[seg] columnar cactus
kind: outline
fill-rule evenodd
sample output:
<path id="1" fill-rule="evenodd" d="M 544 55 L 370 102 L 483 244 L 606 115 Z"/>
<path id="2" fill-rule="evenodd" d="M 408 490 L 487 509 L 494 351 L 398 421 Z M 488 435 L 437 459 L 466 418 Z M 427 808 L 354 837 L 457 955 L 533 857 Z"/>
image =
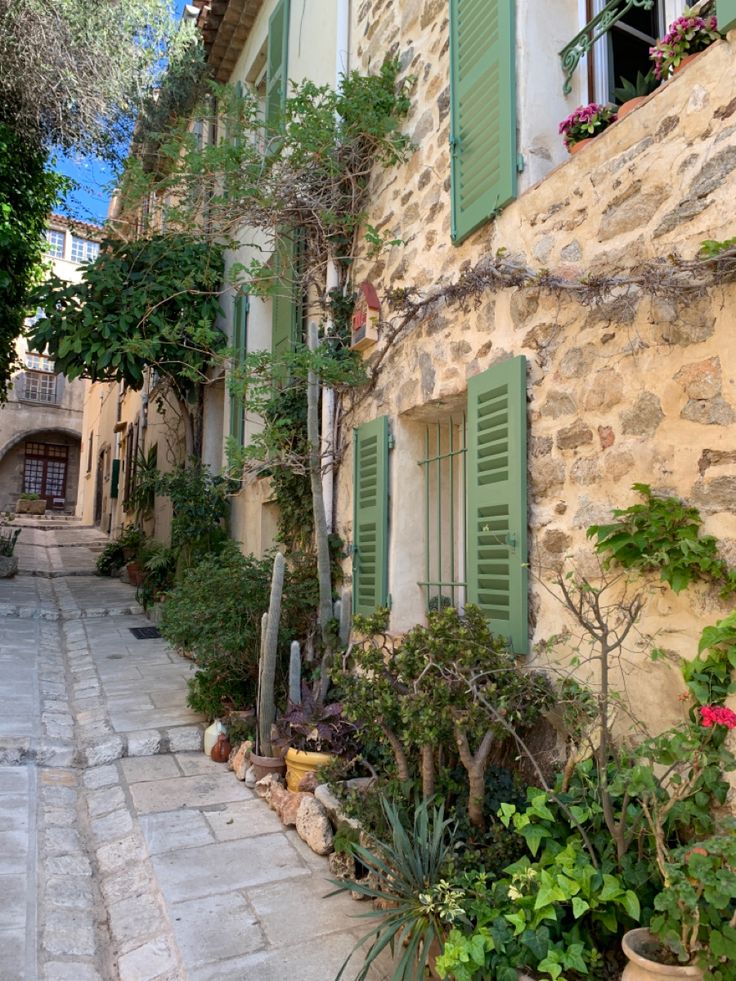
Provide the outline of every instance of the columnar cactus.
<path id="1" fill-rule="evenodd" d="M 282 594 L 285 570 L 285 560 L 283 554 L 278 552 L 274 559 L 269 609 L 262 639 L 259 674 L 258 724 L 259 748 L 261 755 L 272 756 L 271 730 L 276 716 L 274 691 Z"/>

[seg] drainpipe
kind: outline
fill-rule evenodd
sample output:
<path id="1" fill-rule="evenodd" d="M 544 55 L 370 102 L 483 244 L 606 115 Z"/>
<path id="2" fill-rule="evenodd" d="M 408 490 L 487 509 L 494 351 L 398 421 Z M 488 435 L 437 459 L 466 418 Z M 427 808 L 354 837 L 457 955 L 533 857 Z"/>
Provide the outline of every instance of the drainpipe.
<path id="1" fill-rule="evenodd" d="M 334 472 L 335 426 L 335 390 L 325 388 L 322 393 L 321 452 L 323 472 L 322 483 L 325 515 L 329 534 L 334 530 Z M 349 70 L 349 46 L 350 0 L 337 0 L 336 11 L 336 42 L 335 87 L 338 91 L 342 84 L 342 80 Z M 339 274 L 336 261 L 329 259 L 326 274 L 326 290 L 329 297 L 330 291 L 339 287 Z M 331 318 L 327 319 L 325 325 L 325 335 L 331 334 L 334 328 Z"/>

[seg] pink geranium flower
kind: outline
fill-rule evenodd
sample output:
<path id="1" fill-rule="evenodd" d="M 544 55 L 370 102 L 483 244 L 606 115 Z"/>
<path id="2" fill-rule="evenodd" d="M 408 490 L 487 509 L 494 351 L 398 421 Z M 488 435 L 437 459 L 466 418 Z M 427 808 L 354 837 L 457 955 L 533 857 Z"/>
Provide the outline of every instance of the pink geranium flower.
<path id="1" fill-rule="evenodd" d="M 702 727 L 709 728 L 719 724 L 725 726 L 730 730 L 736 728 L 736 713 L 727 707 L 715 705 L 708 705 L 700 707 Z"/>

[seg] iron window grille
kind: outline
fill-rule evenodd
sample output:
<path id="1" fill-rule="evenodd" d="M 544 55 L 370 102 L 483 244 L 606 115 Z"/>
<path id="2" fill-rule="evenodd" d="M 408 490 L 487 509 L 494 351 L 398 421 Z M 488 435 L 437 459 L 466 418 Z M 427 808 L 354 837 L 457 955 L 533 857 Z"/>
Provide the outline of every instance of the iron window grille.
<path id="1" fill-rule="evenodd" d="M 426 427 L 424 458 L 419 461 L 424 477 L 425 545 L 425 578 L 418 583 L 424 589 L 426 607 L 429 612 L 449 606 L 462 608 L 465 601 L 467 583 L 466 560 L 466 418 L 464 412 L 461 417 L 453 416 Z"/>

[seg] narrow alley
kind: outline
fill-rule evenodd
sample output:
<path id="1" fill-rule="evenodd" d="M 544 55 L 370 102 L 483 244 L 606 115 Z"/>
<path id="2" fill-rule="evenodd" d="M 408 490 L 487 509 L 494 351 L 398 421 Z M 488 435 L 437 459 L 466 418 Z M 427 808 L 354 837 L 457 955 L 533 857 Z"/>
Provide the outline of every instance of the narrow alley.
<path id="1" fill-rule="evenodd" d="M 150 626 L 129 585 L 94 576 L 94 560 L 106 537 L 72 520 L 25 521 L 19 543 L 20 573 L 13 580 L 0 580 L 0 735 L 0 981 L 180 981 L 227 981 L 231 979 L 330 981 L 367 925 L 355 916 L 364 911 L 346 897 L 323 898 L 330 890 L 327 866 L 224 766 L 212 762 L 200 751 L 203 721 L 186 707 L 186 679 L 192 667 L 158 638 L 137 638 L 131 630 Z"/>

